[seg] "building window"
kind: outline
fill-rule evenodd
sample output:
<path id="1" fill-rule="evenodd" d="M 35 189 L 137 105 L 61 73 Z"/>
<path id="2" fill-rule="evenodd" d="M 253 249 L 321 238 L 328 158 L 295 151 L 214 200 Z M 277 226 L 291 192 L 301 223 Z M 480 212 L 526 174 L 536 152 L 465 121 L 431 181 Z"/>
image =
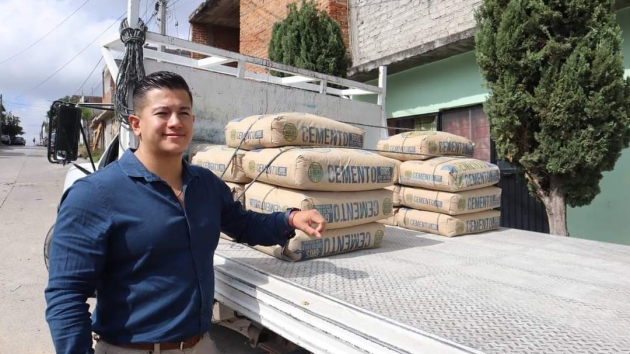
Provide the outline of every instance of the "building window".
<path id="1" fill-rule="evenodd" d="M 441 130 L 447 132 L 467 138 L 471 140 L 475 143 L 474 158 L 490 162 L 491 158 L 490 127 L 488 118 L 483 109 L 482 105 L 446 110 L 441 113 Z"/>
<path id="2" fill-rule="evenodd" d="M 437 123 L 436 115 L 432 114 L 432 115 L 413 116 L 391 119 L 387 119 L 389 136 L 390 136 L 402 133 L 408 131 L 412 130 L 421 131 L 435 131 L 437 126 L 436 121 Z"/>

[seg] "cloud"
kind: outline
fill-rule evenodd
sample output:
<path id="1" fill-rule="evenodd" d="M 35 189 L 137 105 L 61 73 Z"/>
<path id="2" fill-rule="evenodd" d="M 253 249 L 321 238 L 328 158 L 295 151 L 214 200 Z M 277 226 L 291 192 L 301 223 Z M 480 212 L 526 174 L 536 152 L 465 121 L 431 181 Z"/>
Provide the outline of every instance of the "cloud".
<path id="1" fill-rule="evenodd" d="M 120 23 L 117 19 L 127 10 L 127 0 L 91 0 L 47 37 L 22 54 L 0 65 L 0 92 L 3 96 L 3 103 L 6 108 L 22 118 L 23 125 L 29 137 L 37 133 L 48 107 L 55 99 L 74 94 L 86 79 L 101 57 L 100 45 L 103 40 L 117 35 Z M 0 62 L 23 50 L 39 39 L 74 12 L 86 0 L 0 0 Z M 189 14 L 202 0 L 189 1 L 185 0 L 171 0 L 174 11 L 170 11 L 169 35 L 187 38 L 189 27 L 187 20 Z M 105 62 L 101 62 L 83 88 L 84 95 L 92 95 L 92 87 L 96 96 L 102 96 L 101 76 Z M 145 20 L 154 13 L 154 0 L 142 0 L 140 6 L 141 16 L 148 9 Z M 67 65 L 41 86 L 34 88 L 65 64 Z M 149 29 L 156 32 L 156 22 L 154 18 Z M 177 14 L 179 26 L 176 32 L 173 24 Z M 84 51 L 71 62 L 66 64 L 83 49 Z"/>

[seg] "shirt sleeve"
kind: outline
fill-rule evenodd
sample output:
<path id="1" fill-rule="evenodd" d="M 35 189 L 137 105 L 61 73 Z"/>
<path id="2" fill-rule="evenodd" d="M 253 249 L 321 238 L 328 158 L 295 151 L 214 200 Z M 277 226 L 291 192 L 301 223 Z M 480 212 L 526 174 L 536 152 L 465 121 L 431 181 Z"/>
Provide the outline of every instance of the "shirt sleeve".
<path id="1" fill-rule="evenodd" d="M 264 246 L 279 245 L 284 246 L 288 239 L 288 235 L 296 230 L 289 225 L 286 212 L 277 212 L 269 214 L 259 213 L 245 210 L 240 201 L 234 201 L 228 186 L 219 180 L 218 185 L 220 197 L 222 203 L 221 226 L 221 231 L 227 235 L 233 238 L 239 243 L 245 243 L 251 246 L 259 245 Z"/>
<path id="2" fill-rule="evenodd" d="M 56 353 L 93 353 L 91 322 L 87 298 L 94 294 L 99 276 L 104 266 L 107 249 L 107 237 L 112 224 L 112 215 L 98 191 L 97 186 L 84 178 L 75 182 L 62 197 L 52 237 L 49 258 L 49 279 L 45 294 L 47 304 L 46 317 L 51 333 Z"/>

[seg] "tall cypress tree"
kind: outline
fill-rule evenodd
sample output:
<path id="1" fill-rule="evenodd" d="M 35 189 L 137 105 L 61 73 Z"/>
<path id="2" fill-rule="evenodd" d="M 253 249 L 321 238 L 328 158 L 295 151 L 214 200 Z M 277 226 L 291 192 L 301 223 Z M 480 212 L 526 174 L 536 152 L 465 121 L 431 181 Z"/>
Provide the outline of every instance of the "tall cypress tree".
<path id="1" fill-rule="evenodd" d="M 288 5 L 288 15 L 285 19 L 274 24 L 268 50 L 270 60 L 283 64 L 340 77 L 346 77 L 348 63 L 348 59 L 340 25 L 326 13 L 317 9 L 315 3 L 311 0 L 307 2 L 303 0 L 299 11 L 295 2 Z M 283 76 L 283 73 L 273 72 L 274 75 Z"/>
<path id="2" fill-rule="evenodd" d="M 624 79 L 624 69 L 621 51 L 621 31 L 617 23 L 612 0 L 485 0 L 475 15 L 478 26 L 476 37 L 476 58 L 491 95 L 484 107 L 491 123 L 491 135 L 496 144 L 498 156 L 514 164 L 526 178 L 530 189 L 545 205 L 552 234 L 569 236 L 566 221 L 566 204 L 573 207 L 588 205 L 600 191 L 599 184 L 603 172 L 612 170 L 622 151 L 630 142 L 630 82 Z"/>

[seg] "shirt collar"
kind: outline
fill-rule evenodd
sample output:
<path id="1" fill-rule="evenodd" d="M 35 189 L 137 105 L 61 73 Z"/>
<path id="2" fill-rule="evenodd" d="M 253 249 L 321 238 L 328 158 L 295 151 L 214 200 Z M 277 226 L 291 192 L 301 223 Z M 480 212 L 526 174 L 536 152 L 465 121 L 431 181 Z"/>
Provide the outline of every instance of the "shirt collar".
<path id="1" fill-rule="evenodd" d="M 150 182 L 157 181 L 161 181 L 161 178 L 147 169 L 135 155 L 136 149 L 127 149 L 118 162 L 124 173 L 131 177 L 143 178 Z M 191 168 L 188 162 L 182 159 L 184 180 L 189 180 L 195 177 L 199 177 L 197 173 Z"/>

